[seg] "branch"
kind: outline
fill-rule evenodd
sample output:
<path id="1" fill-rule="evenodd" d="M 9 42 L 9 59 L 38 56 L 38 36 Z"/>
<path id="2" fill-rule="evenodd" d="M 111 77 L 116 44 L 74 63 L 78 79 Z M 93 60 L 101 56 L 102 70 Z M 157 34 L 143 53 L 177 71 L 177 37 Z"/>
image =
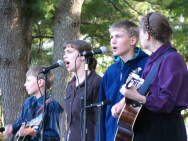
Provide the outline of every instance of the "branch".
<path id="1" fill-rule="evenodd" d="M 116 10 L 122 12 L 121 9 L 119 9 L 117 5 L 113 2 L 110 0 L 108 1 L 113 5 Z"/>
<path id="2" fill-rule="evenodd" d="M 35 38 L 48 38 L 53 39 L 55 37 L 53 36 L 32 36 L 33 40 Z"/>
<path id="3" fill-rule="evenodd" d="M 143 15 L 143 14 L 139 12 L 132 7 L 131 6 L 126 0 L 123 0 L 131 9 L 135 11 L 141 15 Z M 138 1 L 139 0 L 137 0 L 137 1 Z"/>

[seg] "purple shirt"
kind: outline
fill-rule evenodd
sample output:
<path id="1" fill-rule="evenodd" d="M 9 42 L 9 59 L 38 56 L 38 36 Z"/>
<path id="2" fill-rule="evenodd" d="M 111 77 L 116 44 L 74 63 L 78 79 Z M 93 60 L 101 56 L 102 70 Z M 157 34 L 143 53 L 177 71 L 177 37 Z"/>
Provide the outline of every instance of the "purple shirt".
<path id="1" fill-rule="evenodd" d="M 184 78 L 187 73 L 187 67 L 184 60 L 181 55 L 176 52 L 172 52 L 168 54 L 162 59 L 157 72 L 149 88 L 150 94 L 146 97 L 146 101 L 147 101 L 145 105 L 148 109 L 154 112 L 161 113 L 168 113 L 172 111 L 172 110 L 176 110 L 180 111 L 187 108 L 188 106 L 188 100 L 186 100 L 187 94 L 186 90 L 187 92 L 188 83 L 186 87 L 181 87 Z M 167 50 L 171 48 L 176 49 L 169 45 L 163 45 L 153 53 L 150 55 L 149 60 L 148 60 L 144 69 L 142 76 L 145 80 L 151 70 L 151 73 L 153 68 L 156 65 L 157 61 L 163 53 Z"/>

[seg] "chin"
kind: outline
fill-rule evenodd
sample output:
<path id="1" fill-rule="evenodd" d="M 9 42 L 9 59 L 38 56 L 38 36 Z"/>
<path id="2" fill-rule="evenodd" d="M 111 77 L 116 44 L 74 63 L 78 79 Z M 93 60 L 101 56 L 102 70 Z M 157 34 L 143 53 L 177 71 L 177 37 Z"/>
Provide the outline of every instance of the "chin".
<path id="1" fill-rule="evenodd" d="M 117 53 L 113 53 L 113 56 L 119 56 L 119 54 Z"/>

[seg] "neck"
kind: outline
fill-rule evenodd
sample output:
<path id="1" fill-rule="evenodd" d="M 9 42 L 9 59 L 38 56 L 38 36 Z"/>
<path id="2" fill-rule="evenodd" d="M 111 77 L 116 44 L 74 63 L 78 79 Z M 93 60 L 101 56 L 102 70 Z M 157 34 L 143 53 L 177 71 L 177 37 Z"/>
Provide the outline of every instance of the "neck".
<path id="1" fill-rule="evenodd" d="M 40 91 L 37 94 L 35 94 L 36 98 L 38 99 L 39 98 L 42 97 L 44 95 L 44 89 L 39 88 L 41 89 L 41 93 L 40 93 Z M 41 94 L 43 94 L 41 95 Z"/>
<path id="2" fill-rule="evenodd" d="M 157 49 L 163 45 L 164 44 L 158 41 L 153 41 L 154 42 L 151 42 L 149 51 L 150 49 L 151 52 L 155 52 Z"/>
<path id="3" fill-rule="evenodd" d="M 133 50 L 130 51 L 125 54 L 121 56 L 121 58 L 124 62 L 125 63 L 129 60 L 135 56 L 136 52 Z"/>
<path id="4" fill-rule="evenodd" d="M 76 86 L 77 86 L 82 83 L 85 79 L 85 72 L 82 71 L 78 71 L 76 76 L 76 73 L 74 74 L 76 78 Z M 90 72 L 90 71 L 89 69 L 88 72 L 88 76 Z"/>

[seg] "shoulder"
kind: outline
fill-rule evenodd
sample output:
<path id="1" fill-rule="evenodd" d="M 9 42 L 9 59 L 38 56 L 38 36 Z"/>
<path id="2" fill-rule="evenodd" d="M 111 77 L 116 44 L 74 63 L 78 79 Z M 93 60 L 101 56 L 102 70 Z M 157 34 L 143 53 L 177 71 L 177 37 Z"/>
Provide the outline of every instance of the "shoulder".
<path id="1" fill-rule="evenodd" d="M 117 61 L 115 62 L 109 66 L 108 67 L 106 71 L 104 72 L 107 73 L 111 73 L 111 71 L 114 71 L 116 69 L 121 68 L 121 62 L 119 61 Z"/>
<path id="2" fill-rule="evenodd" d="M 88 84 L 96 84 L 100 83 L 102 77 L 95 72 L 95 70 L 91 70 L 91 72 L 88 79 Z"/>
<path id="3" fill-rule="evenodd" d="M 31 97 L 26 98 L 24 102 L 24 103 L 28 104 L 29 103 L 33 104 L 31 103 L 35 100 L 35 96 L 31 96 Z"/>
<path id="4" fill-rule="evenodd" d="M 164 58 L 162 62 L 165 63 L 170 63 L 170 62 L 175 65 L 178 65 L 179 63 L 179 65 L 183 63 L 184 65 L 185 63 L 185 62 L 183 58 L 180 54 L 175 51 L 176 52 L 171 52 L 167 54 Z"/>
<path id="5" fill-rule="evenodd" d="M 48 104 L 49 107 L 53 107 L 54 109 L 58 108 L 59 109 L 63 109 L 59 102 L 54 98 L 50 97 L 51 99 L 49 103 Z"/>

